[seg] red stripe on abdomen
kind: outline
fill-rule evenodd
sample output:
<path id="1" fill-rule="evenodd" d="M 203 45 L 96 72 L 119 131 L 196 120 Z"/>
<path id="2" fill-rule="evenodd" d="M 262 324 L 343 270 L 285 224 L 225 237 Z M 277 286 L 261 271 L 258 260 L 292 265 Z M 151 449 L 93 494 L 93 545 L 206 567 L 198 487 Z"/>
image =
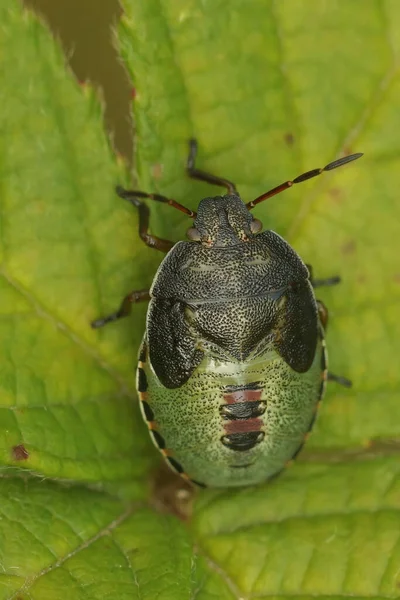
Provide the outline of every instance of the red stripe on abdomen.
<path id="1" fill-rule="evenodd" d="M 263 424 L 262 420 L 257 418 L 250 418 L 252 419 L 236 420 L 228 421 L 224 422 L 224 429 L 228 435 L 238 433 L 251 432 L 260 430 Z"/>
<path id="2" fill-rule="evenodd" d="M 236 391 L 225 394 L 222 396 L 227 404 L 233 404 L 239 402 L 255 402 L 261 399 L 262 390 L 246 389 L 241 389 Z"/>
<path id="3" fill-rule="evenodd" d="M 261 399 L 263 390 L 259 382 L 229 386 L 225 387 L 223 391 L 223 399 L 225 403 L 221 405 L 219 410 L 223 420 L 222 424 L 226 433 L 221 439 L 223 445 L 234 451 L 238 451 L 243 452 L 251 449 L 263 440 L 265 433 L 262 429 L 264 424 L 262 419 L 258 418 L 266 411 L 266 401 Z"/>

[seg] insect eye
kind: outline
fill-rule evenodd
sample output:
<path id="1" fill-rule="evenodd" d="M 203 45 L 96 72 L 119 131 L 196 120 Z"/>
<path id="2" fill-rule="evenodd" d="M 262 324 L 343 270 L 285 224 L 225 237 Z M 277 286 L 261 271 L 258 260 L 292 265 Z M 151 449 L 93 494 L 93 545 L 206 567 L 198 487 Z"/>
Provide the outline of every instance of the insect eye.
<path id="1" fill-rule="evenodd" d="M 195 241 L 199 241 L 201 240 L 201 236 L 199 231 L 196 228 L 192 227 L 187 230 L 187 236 L 190 240 Z"/>
<path id="2" fill-rule="evenodd" d="M 262 224 L 260 220 L 256 219 L 255 219 L 251 222 L 250 227 L 250 229 L 252 233 L 258 233 L 262 228 Z"/>

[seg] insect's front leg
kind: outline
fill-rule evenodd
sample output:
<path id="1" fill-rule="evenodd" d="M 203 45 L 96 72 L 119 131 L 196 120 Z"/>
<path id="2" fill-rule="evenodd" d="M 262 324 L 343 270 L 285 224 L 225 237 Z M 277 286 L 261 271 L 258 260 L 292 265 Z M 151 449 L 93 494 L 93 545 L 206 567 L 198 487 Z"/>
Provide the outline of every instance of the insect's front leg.
<path id="1" fill-rule="evenodd" d="M 164 252 L 168 252 L 174 245 L 174 242 L 156 237 L 148 232 L 149 226 L 150 210 L 144 203 L 139 200 L 139 197 L 148 198 L 168 203 L 170 201 L 163 196 L 156 194 L 149 194 L 139 191 L 127 190 L 117 185 L 116 191 L 119 196 L 124 199 L 127 200 L 138 209 L 139 215 L 139 235 L 146 245 Z"/>
<path id="2" fill-rule="evenodd" d="M 189 156 L 188 154 L 186 169 L 188 174 L 191 178 L 199 180 L 204 181 L 213 185 L 217 185 L 228 188 L 227 189 L 228 194 L 237 195 L 238 192 L 234 183 L 224 178 L 200 170 L 195 167 L 195 163 L 197 154 L 197 142 L 194 138 L 189 141 Z"/>
<path id="3" fill-rule="evenodd" d="M 98 328 L 102 327 L 108 323 L 115 321 L 126 316 L 130 315 L 131 311 L 132 304 L 143 301 L 150 300 L 150 294 L 148 289 L 144 290 L 131 291 L 131 293 L 124 297 L 118 310 L 112 313 L 105 317 L 94 320 L 91 324 L 92 328 Z"/>

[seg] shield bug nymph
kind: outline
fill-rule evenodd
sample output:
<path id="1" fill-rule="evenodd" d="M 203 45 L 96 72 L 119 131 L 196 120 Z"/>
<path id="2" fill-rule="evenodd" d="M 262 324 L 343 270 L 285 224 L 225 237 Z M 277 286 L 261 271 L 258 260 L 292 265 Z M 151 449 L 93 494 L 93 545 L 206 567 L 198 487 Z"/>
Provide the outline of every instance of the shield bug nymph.
<path id="1" fill-rule="evenodd" d="M 142 413 L 154 442 L 174 470 L 199 485 L 228 487 L 260 483 L 277 474 L 301 449 L 313 425 L 327 380 L 331 379 L 348 387 L 351 382 L 328 372 L 325 340 L 328 312 L 323 303 L 315 298 L 314 289 L 319 286 L 336 284 L 338 277 L 321 280 L 314 279 L 311 270 L 285 240 L 271 230 L 262 231 L 262 223 L 249 212 L 261 202 L 299 183 L 357 159 L 363 154 L 347 156 L 285 182 L 245 204 L 231 181 L 203 172 L 195 167 L 197 143 L 191 139 L 187 168 L 189 177 L 225 187 L 227 195 L 201 199 L 197 213 L 162 195 L 116 188 L 118 195 L 132 203 L 139 210 L 139 235 L 147 245 L 167 253 L 157 272 L 150 290 L 133 291 L 125 297 L 117 311 L 92 323 L 95 329 L 129 314 L 133 303 L 149 299 L 146 327 L 137 367 L 137 386 Z M 149 234 L 149 208 L 140 198 L 163 202 L 183 212 L 194 221 L 187 233 L 190 241 L 172 242 Z"/>

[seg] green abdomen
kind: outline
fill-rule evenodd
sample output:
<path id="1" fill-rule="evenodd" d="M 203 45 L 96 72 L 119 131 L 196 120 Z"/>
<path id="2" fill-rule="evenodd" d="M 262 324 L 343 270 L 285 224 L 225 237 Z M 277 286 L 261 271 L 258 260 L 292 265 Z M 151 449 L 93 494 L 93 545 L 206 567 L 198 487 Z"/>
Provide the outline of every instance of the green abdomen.
<path id="1" fill-rule="evenodd" d="M 291 369 L 275 351 L 267 350 L 261 355 L 247 362 L 223 362 L 211 355 L 207 356 L 186 383 L 177 389 L 167 389 L 159 381 L 152 369 L 144 346 L 141 353 L 138 371 L 138 388 L 144 417 L 148 422 L 154 441 L 172 466 L 190 479 L 207 486 L 224 487 L 248 485 L 263 482 L 281 470 L 289 460 L 293 458 L 301 447 L 314 421 L 318 402 L 322 396 L 326 371 L 325 348 L 320 339 L 312 366 L 306 373 L 298 373 Z"/>

